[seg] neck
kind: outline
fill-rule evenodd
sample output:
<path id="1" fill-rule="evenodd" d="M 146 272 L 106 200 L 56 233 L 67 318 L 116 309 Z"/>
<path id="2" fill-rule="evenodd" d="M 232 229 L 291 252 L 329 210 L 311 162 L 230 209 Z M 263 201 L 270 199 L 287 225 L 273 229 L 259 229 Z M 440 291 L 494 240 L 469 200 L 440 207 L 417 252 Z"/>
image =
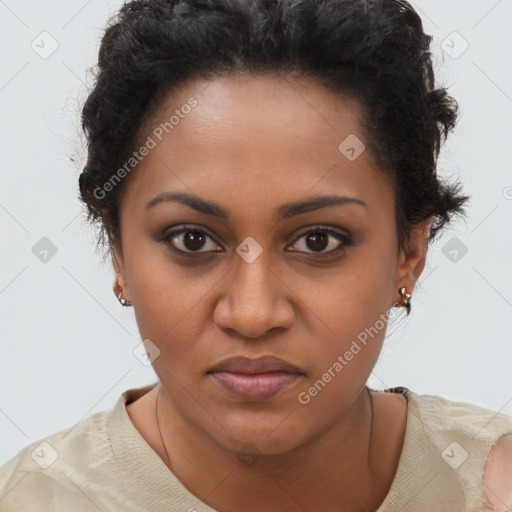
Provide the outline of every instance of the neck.
<path id="1" fill-rule="evenodd" d="M 175 476 L 194 494 L 213 508 L 221 512 L 235 510 L 255 511 L 260 510 L 285 512 L 303 508 L 307 510 L 330 510 L 343 509 L 374 510 L 381 503 L 375 492 L 375 476 L 371 466 L 373 423 L 373 409 L 371 395 L 365 386 L 345 415 L 329 428 L 297 447 L 284 453 L 272 454 L 260 454 L 254 446 L 251 451 L 248 447 L 245 453 L 235 453 L 222 447 L 209 436 L 181 416 L 164 393 L 158 390 L 156 416 L 166 463 Z M 180 443 L 172 443 L 172 439 L 179 439 Z"/>

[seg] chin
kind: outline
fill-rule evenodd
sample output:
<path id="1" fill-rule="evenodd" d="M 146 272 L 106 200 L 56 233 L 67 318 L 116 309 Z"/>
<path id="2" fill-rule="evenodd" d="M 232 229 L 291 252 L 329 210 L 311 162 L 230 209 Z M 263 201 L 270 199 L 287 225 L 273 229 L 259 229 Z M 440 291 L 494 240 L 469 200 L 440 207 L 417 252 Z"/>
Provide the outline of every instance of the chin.
<path id="1" fill-rule="evenodd" d="M 242 411 L 235 414 L 227 414 L 217 415 L 216 420 L 211 426 L 215 431 L 210 431 L 210 436 L 220 445 L 230 451 L 254 456 L 259 455 L 278 455 L 294 449 L 308 440 L 308 430 L 303 421 L 298 421 L 294 414 L 290 414 L 283 410 L 270 414 L 265 414 L 255 419 L 255 414 L 250 414 L 246 411 Z M 221 416 L 222 421 L 218 421 Z M 315 436 L 312 432 L 311 437 Z"/>

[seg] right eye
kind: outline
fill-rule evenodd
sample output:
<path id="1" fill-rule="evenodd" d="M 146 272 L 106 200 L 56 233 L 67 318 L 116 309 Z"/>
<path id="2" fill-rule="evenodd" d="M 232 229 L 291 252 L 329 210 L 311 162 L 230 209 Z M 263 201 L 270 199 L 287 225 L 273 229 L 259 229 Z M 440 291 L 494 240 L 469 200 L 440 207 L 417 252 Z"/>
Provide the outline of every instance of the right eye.
<path id="1" fill-rule="evenodd" d="M 215 249 L 215 247 L 220 247 L 214 240 L 212 236 L 205 231 L 192 226 L 184 226 L 177 229 L 165 233 L 159 240 L 171 246 L 172 250 L 186 254 L 217 252 L 222 252 L 223 248 Z M 202 250 L 205 246 L 208 247 L 208 239 L 210 242 L 210 250 Z"/>

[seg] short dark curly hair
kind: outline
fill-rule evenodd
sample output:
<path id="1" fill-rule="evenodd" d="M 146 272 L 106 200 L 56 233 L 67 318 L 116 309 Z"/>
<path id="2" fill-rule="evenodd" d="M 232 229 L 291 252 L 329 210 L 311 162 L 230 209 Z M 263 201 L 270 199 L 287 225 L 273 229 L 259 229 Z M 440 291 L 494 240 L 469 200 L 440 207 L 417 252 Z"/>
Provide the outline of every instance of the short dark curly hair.
<path id="1" fill-rule="evenodd" d="M 123 182 L 106 195 L 96 193 L 130 157 L 140 138 L 142 128 L 174 88 L 195 78 L 211 78 L 232 73 L 265 73 L 283 77 L 292 73 L 315 80 L 330 90 L 356 98 L 362 108 L 367 146 L 378 167 L 391 178 L 395 191 L 395 213 L 399 248 L 405 248 L 415 224 L 432 217 L 429 243 L 454 214 L 466 215 L 463 206 L 470 196 L 460 195 L 460 183 L 450 184 L 439 179 L 436 170 L 441 141 L 456 124 L 459 106 L 444 88 L 435 88 L 430 49 L 431 36 L 424 33 L 421 18 L 406 0 L 134 0 L 124 4 L 111 20 L 102 38 L 93 88 L 86 100 L 82 112 L 82 127 L 87 138 L 87 161 L 79 178 L 80 198 L 87 208 L 87 219 L 100 228 L 98 244 L 104 246 L 108 237 L 107 255 L 120 240 L 119 203 Z"/>

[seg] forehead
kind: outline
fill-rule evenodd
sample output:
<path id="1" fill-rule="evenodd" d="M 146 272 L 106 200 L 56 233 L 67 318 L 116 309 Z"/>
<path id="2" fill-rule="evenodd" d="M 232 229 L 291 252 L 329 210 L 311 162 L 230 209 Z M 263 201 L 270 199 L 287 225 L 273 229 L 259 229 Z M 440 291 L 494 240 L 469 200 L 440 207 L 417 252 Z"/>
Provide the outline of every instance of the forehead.
<path id="1" fill-rule="evenodd" d="M 355 99 L 329 91 L 314 81 L 262 75 L 229 75 L 208 81 L 198 80 L 185 84 L 167 96 L 154 116 L 147 122 L 140 139 L 143 143 L 151 140 L 152 149 L 141 160 L 131 179 L 134 186 L 128 187 L 127 200 L 146 201 L 166 190 L 179 190 L 211 198 L 223 197 L 229 203 L 258 201 L 261 206 L 295 200 L 308 194 L 341 193 L 370 200 L 372 196 L 382 195 L 384 187 L 389 187 L 381 171 L 376 168 L 370 154 L 363 126 L 361 106 Z M 137 194 L 130 193 L 130 189 L 137 189 Z"/>

